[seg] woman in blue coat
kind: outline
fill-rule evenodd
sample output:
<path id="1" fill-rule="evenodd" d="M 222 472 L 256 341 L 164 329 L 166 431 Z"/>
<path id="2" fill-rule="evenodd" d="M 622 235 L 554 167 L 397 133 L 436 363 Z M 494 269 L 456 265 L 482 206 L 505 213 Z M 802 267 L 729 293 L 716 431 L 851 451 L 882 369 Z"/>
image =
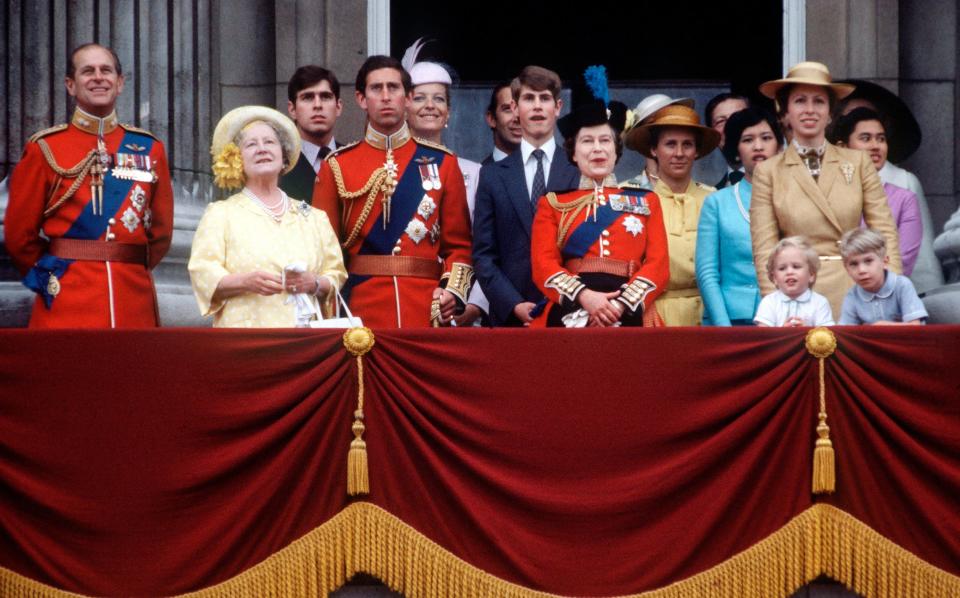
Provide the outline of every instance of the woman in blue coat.
<path id="1" fill-rule="evenodd" d="M 695 257 L 696 275 L 704 305 L 703 325 L 727 326 L 736 325 L 752 325 L 760 295 L 752 253 L 749 217 L 752 175 L 757 163 L 775 156 L 782 146 L 782 137 L 779 124 L 772 114 L 761 109 L 751 107 L 733 114 L 726 123 L 723 153 L 728 162 L 741 165 L 743 177 L 739 182 L 715 192 L 706 198 L 700 215 Z"/>

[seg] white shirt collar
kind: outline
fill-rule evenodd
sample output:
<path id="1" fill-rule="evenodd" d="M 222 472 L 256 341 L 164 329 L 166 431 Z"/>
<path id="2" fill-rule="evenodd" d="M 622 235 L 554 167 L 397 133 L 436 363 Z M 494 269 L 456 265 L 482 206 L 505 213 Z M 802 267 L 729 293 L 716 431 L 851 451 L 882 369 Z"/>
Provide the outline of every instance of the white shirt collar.
<path id="1" fill-rule="evenodd" d="M 301 151 L 313 168 L 315 172 L 319 172 L 320 162 L 321 162 L 318 157 L 321 147 L 305 139 L 301 138 Z M 332 137 L 330 143 L 326 146 L 333 152 L 336 148 L 335 139 Z"/>
<path id="2" fill-rule="evenodd" d="M 492 159 L 496 162 L 498 162 L 510 155 L 495 146 L 493 147 L 492 154 Z"/>
<path id="3" fill-rule="evenodd" d="M 553 156 L 556 146 L 556 140 L 552 137 L 538 148 L 543 150 L 545 154 L 544 159 L 544 167 L 547 168 Z M 526 165 L 534 150 L 538 149 L 530 143 L 524 138 L 521 139 L 520 147 L 522 162 Z"/>
<path id="4" fill-rule="evenodd" d="M 812 296 L 812 290 L 809 288 L 799 296 L 794 299 L 791 298 L 781 291 L 777 290 L 780 295 L 780 299 L 785 303 L 792 301 L 796 301 L 799 303 L 805 303 L 811 300 Z"/>

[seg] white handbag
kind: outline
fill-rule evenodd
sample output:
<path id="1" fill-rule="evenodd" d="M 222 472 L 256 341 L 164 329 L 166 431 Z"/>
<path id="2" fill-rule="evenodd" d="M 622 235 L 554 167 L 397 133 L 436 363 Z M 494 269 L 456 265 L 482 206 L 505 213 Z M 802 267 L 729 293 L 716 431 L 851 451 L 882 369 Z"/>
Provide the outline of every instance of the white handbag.
<path id="1" fill-rule="evenodd" d="M 338 289 L 336 289 L 337 297 L 337 316 L 333 318 L 312 320 L 310 323 L 310 328 L 334 328 L 332 329 L 362 327 L 363 325 L 362 320 L 358 317 L 354 317 Z M 341 317 L 340 313 L 341 306 L 347 317 Z"/>

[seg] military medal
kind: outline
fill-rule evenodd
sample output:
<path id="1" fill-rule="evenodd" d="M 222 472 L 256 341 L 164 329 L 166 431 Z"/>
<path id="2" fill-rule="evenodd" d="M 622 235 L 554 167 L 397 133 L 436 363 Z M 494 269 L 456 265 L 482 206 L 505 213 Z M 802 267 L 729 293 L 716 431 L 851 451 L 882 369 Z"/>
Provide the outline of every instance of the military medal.
<path id="1" fill-rule="evenodd" d="M 634 238 L 643 231 L 643 223 L 640 219 L 633 215 L 630 215 L 623 219 L 623 225 L 628 233 L 632 234 Z"/>
<path id="2" fill-rule="evenodd" d="M 422 183 L 422 187 L 425 191 L 429 191 L 433 190 L 433 185 L 430 173 L 428 164 L 419 164 L 419 170 L 421 178 Z"/>
<path id="3" fill-rule="evenodd" d="M 131 180 L 141 182 L 155 182 L 156 176 L 153 170 L 153 165 L 149 156 L 140 154 L 118 153 L 114 157 L 114 162 L 115 166 L 112 171 L 112 175 L 116 178 L 123 180 Z"/>
<path id="4" fill-rule="evenodd" d="M 142 212 L 146 204 L 146 193 L 140 185 L 135 185 L 131 194 L 131 202 L 133 206 L 138 212 Z"/>
<path id="5" fill-rule="evenodd" d="M 122 216 L 121 221 L 125 227 L 130 233 L 134 233 L 140 221 L 139 217 L 134 209 L 130 207 L 127 207 Z"/>
<path id="6" fill-rule="evenodd" d="M 436 208 L 436 204 L 430 196 L 425 194 L 419 205 L 417 212 L 425 221 L 432 215 Z"/>
<path id="7" fill-rule="evenodd" d="M 415 218 L 410 221 L 405 230 L 406 234 L 411 238 L 416 245 L 429 233 L 424 223 Z"/>
<path id="8" fill-rule="evenodd" d="M 51 273 L 49 276 L 46 287 L 46 291 L 50 296 L 55 297 L 60 293 L 61 287 L 57 276 Z"/>

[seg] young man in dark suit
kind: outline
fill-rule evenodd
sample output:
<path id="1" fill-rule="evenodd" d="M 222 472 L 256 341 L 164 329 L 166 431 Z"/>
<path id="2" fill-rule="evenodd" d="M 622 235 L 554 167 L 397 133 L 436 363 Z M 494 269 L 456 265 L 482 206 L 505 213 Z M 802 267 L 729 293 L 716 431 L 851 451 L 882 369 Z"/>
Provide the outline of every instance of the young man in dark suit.
<path id="1" fill-rule="evenodd" d="M 306 65 L 298 68 L 288 83 L 288 114 L 295 123 L 301 137 L 301 154 L 295 168 L 281 178 L 279 187 L 292 198 L 311 202 L 315 179 L 324 158 L 332 151 L 341 146 L 334 138 L 334 126 L 341 113 L 340 85 L 336 77 L 331 71 L 317 65 Z"/>
<path id="2" fill-rule="evenodd" d="M 526 66 L 511 84 L 511 91 L 517 107 L 522 136 L 519 148 L 503 160 L 485 166 L 481 169 L 473 223 L 473 257 L 476 277 L 490 302 L 490 318 L 494 326 L 526 326 L 532 319 L 531 312 L 543 297 L 531 279 L 530 238 L 532 221 L 537 201 L 547 192 L 575 188 L 579 181 L 579 171 L 568 159 L 554 137 L 556 122 L 562 107 L 560 78 L 553 71 L 537 66 Z"/>

